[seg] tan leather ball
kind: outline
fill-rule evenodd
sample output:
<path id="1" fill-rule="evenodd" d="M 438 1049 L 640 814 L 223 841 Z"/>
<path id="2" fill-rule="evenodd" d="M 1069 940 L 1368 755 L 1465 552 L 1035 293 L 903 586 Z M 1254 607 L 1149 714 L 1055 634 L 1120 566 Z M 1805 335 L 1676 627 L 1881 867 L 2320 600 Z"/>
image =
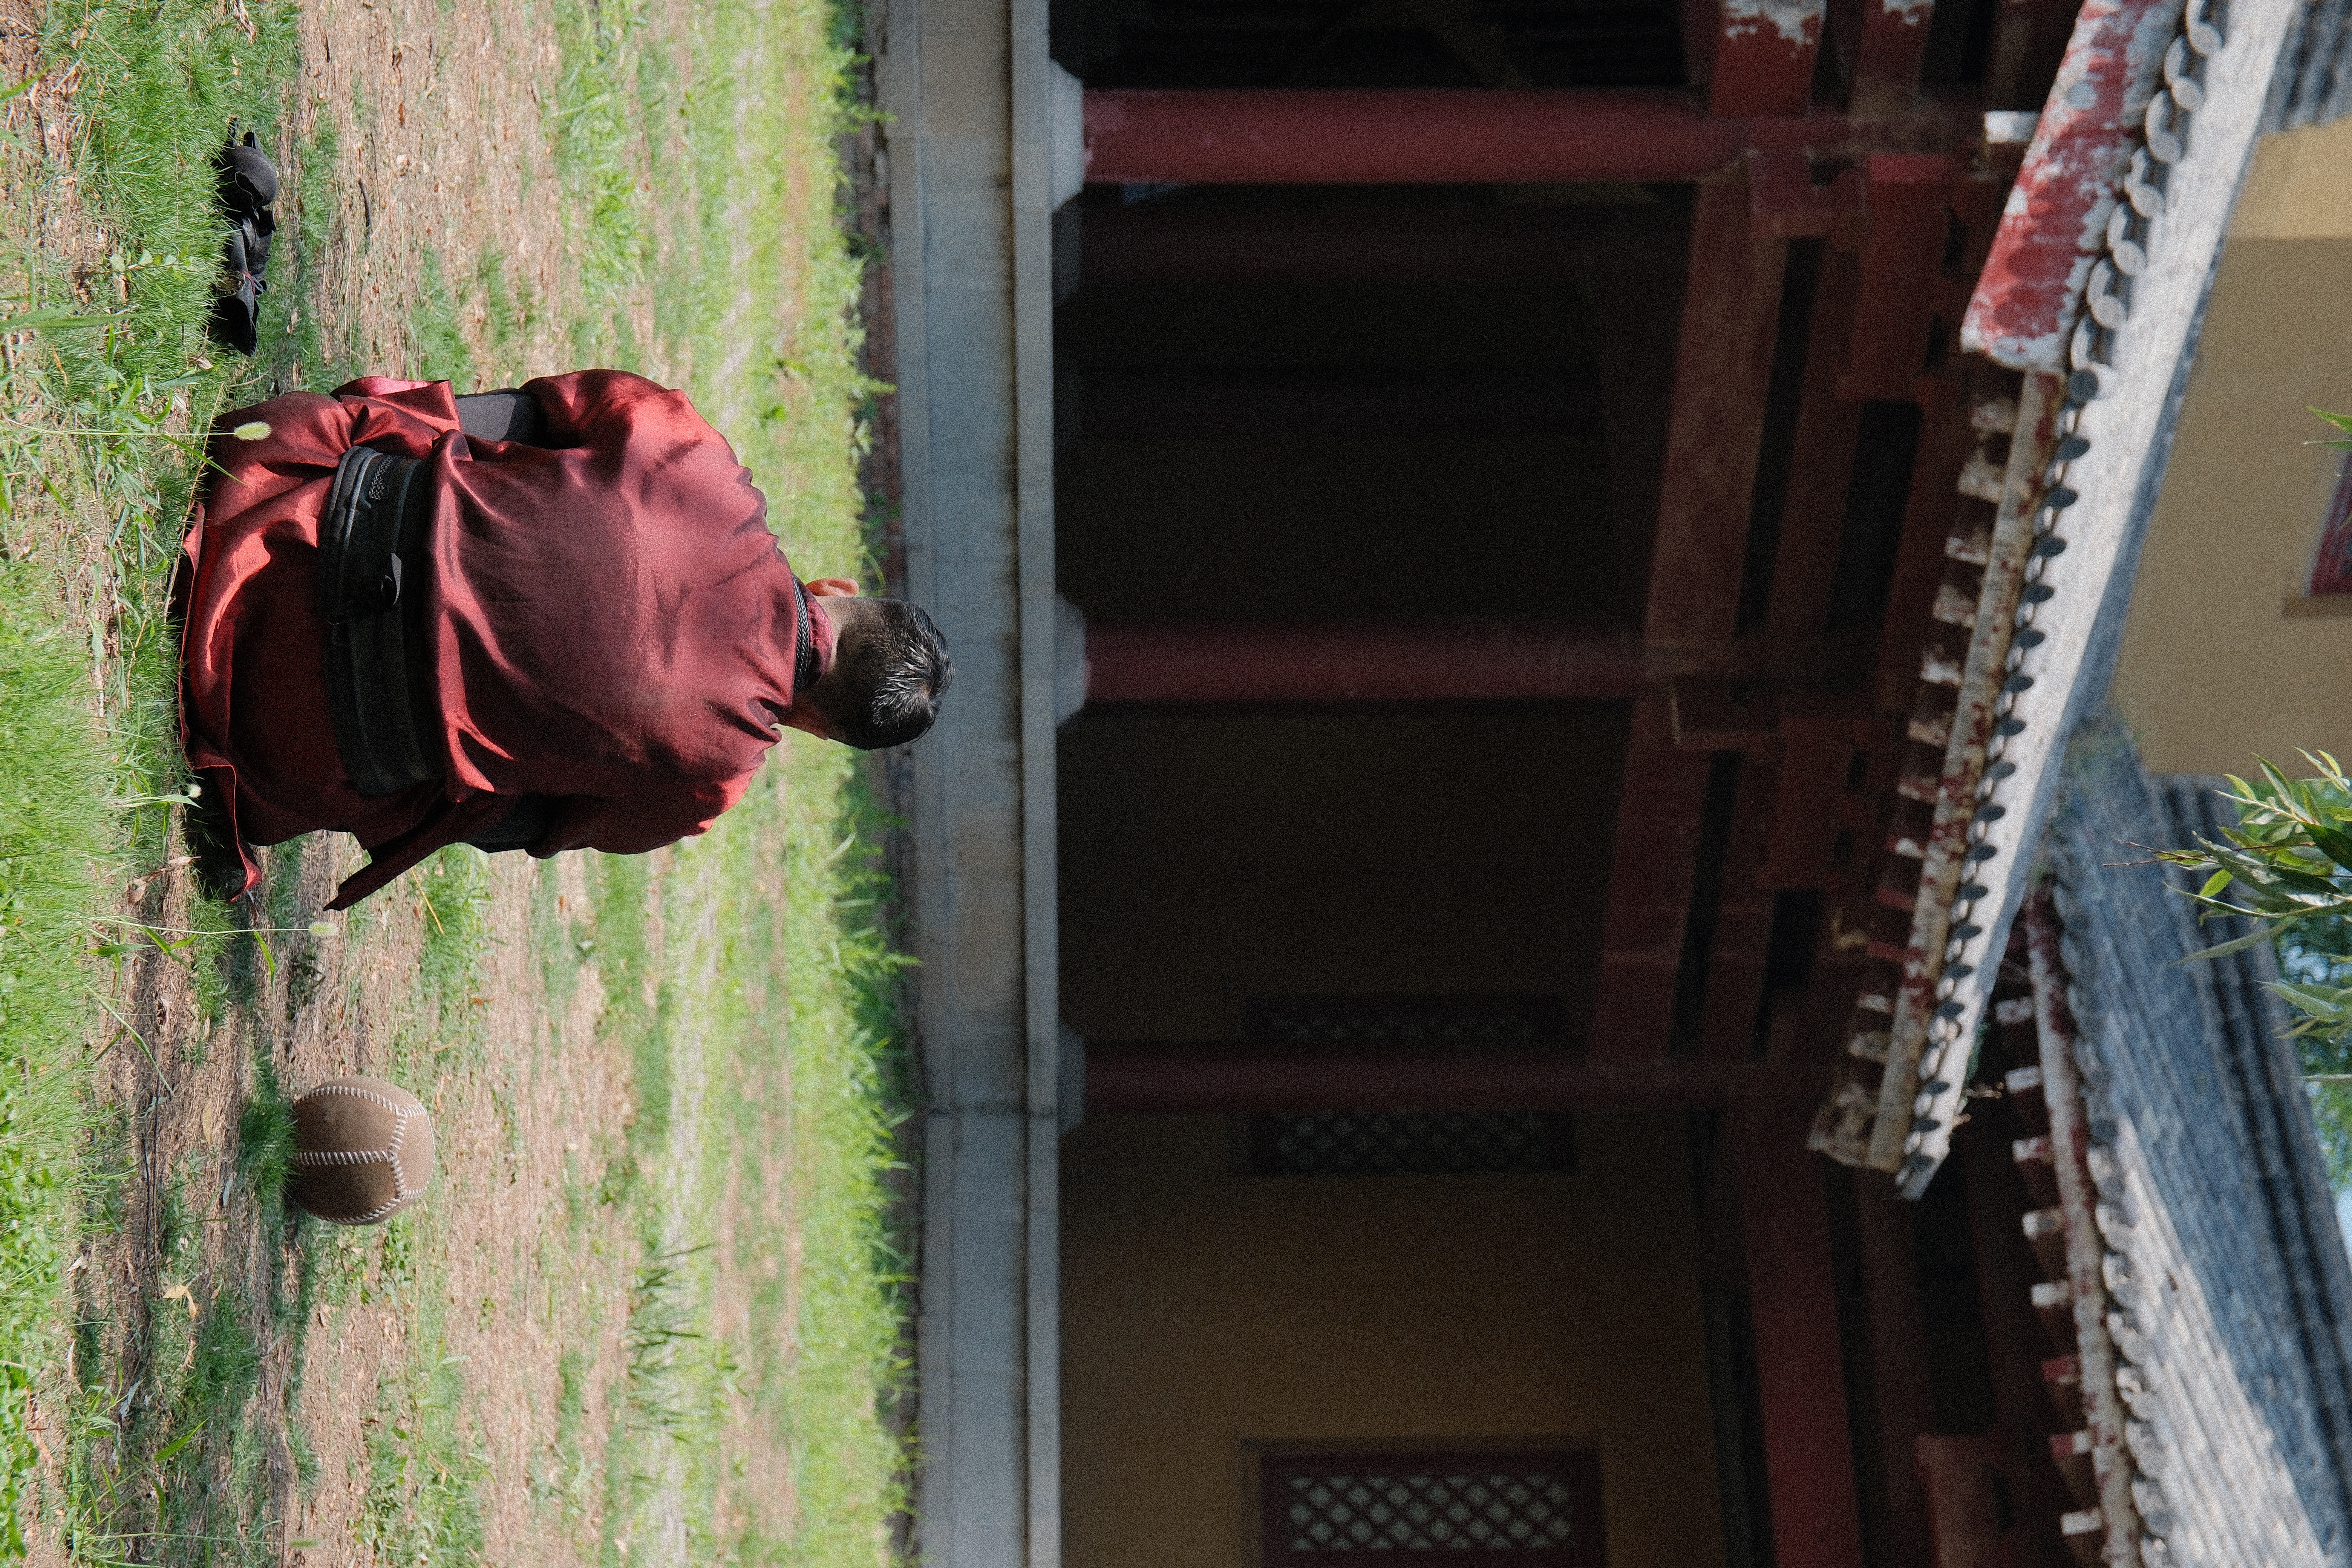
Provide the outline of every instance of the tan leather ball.
<path id="1" fill-rule="evenodd" d="M 295 1147 L 288 1192 L 310 1214 L 337 1225 L 379 1224 L 422 1196 L 432 1176 L 435 1145 L 429 1113 L 414 1095 L 398 1086 L 373 1078 L 343 1077 L 320 1084 L 294 1101 Z"/>

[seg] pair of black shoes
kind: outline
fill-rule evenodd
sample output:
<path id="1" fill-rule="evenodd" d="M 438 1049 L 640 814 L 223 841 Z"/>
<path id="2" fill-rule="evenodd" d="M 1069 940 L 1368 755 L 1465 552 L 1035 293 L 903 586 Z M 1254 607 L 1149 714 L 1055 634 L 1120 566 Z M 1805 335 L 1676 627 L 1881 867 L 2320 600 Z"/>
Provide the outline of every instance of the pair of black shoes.
<path id="1" fill-rule="evenodd" d="M 232 227 L 224 252 L 230 289 L 216 300 L 210 324 L 211 336 L 225 346 L 250 356 L 257 348 L 259 298 L 267 287 L 264 276 L 276 225 L 272 207 L 280 188 L 278 172 L 258 145 L 256 134 L 248 131 L 240 141 L 233 141 L 215 158 L 219 203 Z"/>

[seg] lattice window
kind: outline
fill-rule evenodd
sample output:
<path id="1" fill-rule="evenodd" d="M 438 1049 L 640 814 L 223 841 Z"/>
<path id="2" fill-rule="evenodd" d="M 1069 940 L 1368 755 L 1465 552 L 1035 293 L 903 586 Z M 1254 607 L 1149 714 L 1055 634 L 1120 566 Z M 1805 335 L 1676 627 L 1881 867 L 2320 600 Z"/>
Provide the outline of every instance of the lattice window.
<path id="1" fill-rule="evenodd" d="M 1561 1044 L 1566 1040 L 1564 1001 L 1558 994 L 1503 994 L 1463 996 L 1317 996 L 1253 999 L 1247 1004 L 1246 1035 L 1252 1040 L 1301 1043 L 1496 1046 Z"/>
<path id="2" fill-rule="evenodd" d="M 1511 1553 L 1513 1568 L 1599 1568 L 1602 1562 L 1598 1457 L 1589 1452 L 1421 1455 L 1270 1455 L 1261 1464 L 1265 1568 L 1349 1568 L 1348 1560 L 1360 1554 L 1385 1566 L 1432 1554 Z"/>
<path id="3" fill-rule="evenodd" d="M 1574 1169 L 1573 1125 L 1566 1113 L 1520 1111 L 1396 1112 L 1264 1113 L 1251 1118 L 1247 1173 L 1255 1175 L 1320 1176 L 1414 1174 L 1523 1173 L 1569 1171 Z"/>

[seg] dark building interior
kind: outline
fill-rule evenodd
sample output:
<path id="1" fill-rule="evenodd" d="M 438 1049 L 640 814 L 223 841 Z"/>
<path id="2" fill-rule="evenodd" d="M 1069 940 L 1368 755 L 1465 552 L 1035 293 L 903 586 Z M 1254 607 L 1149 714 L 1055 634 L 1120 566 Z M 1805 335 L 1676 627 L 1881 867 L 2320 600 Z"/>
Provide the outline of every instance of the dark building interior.
<path id="1" fill-rule="evenodd" d="M 1349 1568 L 1318 1499 L 1454 1485 L 1485 1465 L 1529 1568 L 1928 1563 L 1914 1435 L 2016 1427 L 2016 1563 L 2060 1563 L 2055 1475 L 2021 1434 L 2044 1415 L 2009 1121 L 1988 1113 L 1923 1205 L 1804 1152 L 1802 1125 L 1844 1043 L 1876 877 L 1879 805 L 1893 783 L 1969 430 L 1948 319 L 1918 312 L 1925 354 L 1842 387 L 1824 424 L 1822 364 L 1846 353 L 1870 253 L 1821 230 L 1774 241 L 1752 458 L 1720 558 L 1696 563 L 1660 541 L 1706 247 L 1701 184 L 1644 181 L 1520 184 L 1093 184 L 1055 217 L 1057 578 L 1099 644 L 1124 627 L 1329 630 L 1475 623 L 1628 646 L 1654 672 L 1616 689 L 1537 700 L 1383 700 L 1380 671 L 1346 701 L 1221 697 L 1091 701 L 1059 738 L 1062 1014 L 1095 1061 L 1138 1046 L 1203 1085 L 1244 1054 L 1412 1048 L 1601 1063 L 1579 1095 L 1426 1093 L 1252 1091 L 1095 1104 L 1062 1148 L 1066 1556 L 1081 1568 Z M 1091 89 L 1601 89 L 1700 86 L 1676 6 L 1423 0 L 1058 0 L 1055 55 Z M 1724 742 L 1695 763 L 1654 763 L 1665 711 L 1655 672 L 1686 649 L 1761 679 L 1823 740 L 1805 770 L 1822 866 L 1772 879 L 1763 840 L 1785 833 L 1800 759 Z M 1916 64 L 1918 96 L 1969 108 L 2040 102 L 2063 26 L 1996 26 L 1992 0 L 1937 6 Z M 1748 1072 L 1751 1106 L 1606 1079 L 1630 1017 L 1658 1033 L 1656 1070 Z M 1665 951 L 1611 966 L 1652 834 L 1661 865 L 1687 860 Z M 1830 5 L 1812 93 L 1859 107 L 1860 5 Z M 1819 1278 L 1783 1293 L 1757 1272 L 1785 1200 L 1802 1213 Z M 1713 642 L 1671 624 L 1683 571 L 1728 588 Z M 1937 206 L 1926 276 L 1958 277 L 1982 235 Z M 1774 1321 L 1814 1331 L 1813 1362 L 1775 1363 Z M 1406 1557 L 1480 1542 L 1394 1535 Z M 1835 1536 L 1853 1549 L 1792 1557 L 1790 1543 Z"/>
<path id="2" fill-rule="evenodd" d="M 1483 619 L 1633 625 L 1646 562 L 1686 226 L 1686 192 L 1541 193 L 1542 202 L 1488 188 L 1303 190 L 1214 186 L 1126 202 L 1118 188 L 1090 191 L 1075 207 L 1081 281 L 1057 320 L 1058 548 L 1062 590 L 1094 623 Z M 1234 1031 L 1254 994 L 1541 992 L 1562 997 L 1574 1037 L 1589 1016 L 1601 909 L 1579 891 L 1578 866 L 1606 865 L 1623 764 L 1624 703 L 1358 705 L 1355 711 L 1233 705 L 1087 713 L 1066 731 L 1063 750 L 1066 1016 L 1089 1037 L 1215 1037 Z M 1648 313 L 1638 331 L 1599 322 Z"/>

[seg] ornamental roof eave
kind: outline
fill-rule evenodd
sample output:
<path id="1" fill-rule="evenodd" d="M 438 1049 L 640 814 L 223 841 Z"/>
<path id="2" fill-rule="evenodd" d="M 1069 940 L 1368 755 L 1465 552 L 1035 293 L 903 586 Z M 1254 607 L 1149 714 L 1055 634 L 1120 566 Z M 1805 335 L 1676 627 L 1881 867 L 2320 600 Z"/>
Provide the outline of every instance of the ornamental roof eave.
<path id="1" fill-rule="evenodd" d="M 1988 572 L 1938 812 L 1941 851 L 1924 865 L 1917 918 L 1880 1086 L 1865 1097 L 1846 1087 L 1817 1124 L 1815 1143 L 1851 1162 L 1895 1171 L 1901 1194 L 1917 1197 L 1948 1154 L 2002 948 L 2021 899 L 2073 720 L 2101 694 L 2113 633 L 2170 444 L 2169 434 L 2227 222 L 2300 7 L 2289 0 L 2086 0 L 1964 323 L 1963 344 L 2029 375 L 2000 510 L 2017 569 Z M 1842 1114 L 1849 1125 L 1843 1139 L 1823 1132 Z M 1963 731 L 1972 709 L 1979 723 L 1973 741 Z"/>

